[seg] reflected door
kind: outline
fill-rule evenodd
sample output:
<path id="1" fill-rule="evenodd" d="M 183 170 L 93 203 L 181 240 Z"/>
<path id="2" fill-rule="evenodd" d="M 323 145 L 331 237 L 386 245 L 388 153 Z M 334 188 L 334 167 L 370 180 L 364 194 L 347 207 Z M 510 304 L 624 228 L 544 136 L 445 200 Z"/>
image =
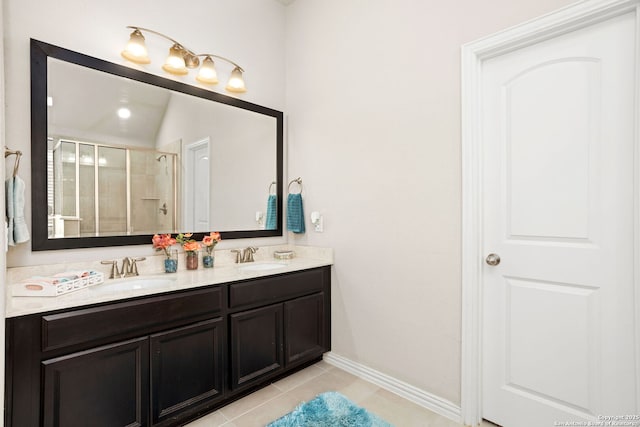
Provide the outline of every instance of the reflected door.
<path id="1" fill-rule="evenodd" d="M 185 212 L 185 230 L 190 231 L 206 231 L 210 230 L 210 208 L 209 204 L 210 194 L 210 178 L 209 137 L 200 141 L 187 145 L 185 149 L 185 181 L 184 196 L 186 201 Z"/>
<path id="2" fill-rule="evenodd" d="M 634 262 L 634 105 L 635 15 L 629 14 L 483 61 L 483 139 L 487 148 L 484 161 L 484 256 L 495 252 L 502 259 L 489 258 L 483 268 L 483 417 L 505 427 L 534 427 L 569 421 L 596 421 L 599 415 L 636 414 L 635 355 L 633 298 Z"/>

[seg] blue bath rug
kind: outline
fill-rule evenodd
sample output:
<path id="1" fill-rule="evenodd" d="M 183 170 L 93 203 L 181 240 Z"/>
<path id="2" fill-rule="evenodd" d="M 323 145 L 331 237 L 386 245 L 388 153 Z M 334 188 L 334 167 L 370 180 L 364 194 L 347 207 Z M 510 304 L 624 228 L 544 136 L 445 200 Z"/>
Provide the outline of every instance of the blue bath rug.
<path id="1" fill-rule="evenodd" d="M 357 406 L 341 394 L 336 392 L 327 392 L 319 395 L 307 403 L 303 403 L 290 413 L 271 423 L 266 427 L 393 427 L 393 426 L 375 415 Z"/>

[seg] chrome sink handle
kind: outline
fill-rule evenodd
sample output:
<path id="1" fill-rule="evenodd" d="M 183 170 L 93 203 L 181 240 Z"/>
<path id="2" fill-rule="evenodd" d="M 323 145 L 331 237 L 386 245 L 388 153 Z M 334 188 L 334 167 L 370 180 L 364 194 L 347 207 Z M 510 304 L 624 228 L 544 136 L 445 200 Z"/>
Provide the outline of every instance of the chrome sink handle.
<path id="1" fill-rule="evenodd" d="M 231 250 L 231 252 L 236 254 L 235 264 L 240 263 L 242 262 L 242 258 L 241 251 L 236 249 Z"/>
<path id="2" fill-rule="evenodd" d="M 146 260 L 146 257 L 138 257 L 136 258 L 132 258 L 131 261 L 131 275 L 136 276 L 138 276 L 139 275 L 137 267 L 137 262 Z"/>
<path id="3" fill-rule="evenodd" d="M 116 260 L 109 260 L 107 261 L 101 261 L 101 264 L 106 265 L 111 265 L 110 276 L 109 274 L 109 279 L 113 279 L 118 276 L 120 276 L 120 273 L 118 269 L 117 262 Z"/>

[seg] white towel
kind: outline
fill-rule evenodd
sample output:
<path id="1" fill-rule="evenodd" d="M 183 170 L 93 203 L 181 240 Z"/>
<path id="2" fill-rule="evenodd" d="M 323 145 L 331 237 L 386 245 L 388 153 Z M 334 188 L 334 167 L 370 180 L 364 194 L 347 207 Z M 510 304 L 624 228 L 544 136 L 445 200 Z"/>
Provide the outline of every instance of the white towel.
<path id="1" fill-rule="evenodd" d="M 14 235 L 13 231 L 14 229 L 14 179 L 15 178 L 11 177 L 5 181 L 5 192 L 6 196 L 5 200 L 6 206 L 7 230 L 7 242 L 9 246 L 15 246 Z"/>
<path id="2" fill-rule="evenodd" d="M 24 217 L 24 211 L 25 199 L 24 195 L 25 189 L 25 182 L 20 178 L 16 176 L 8 179 L 5 184 L 6 196 L 6 210 L 8 225 L 8 243 L 11 247 L 21 243 L 27 242 L 30 238 L 29 232 Z"/>
<path id="3" fill-rule="evenodd" d="M 25 197 L 24 195 L 26 186 L 23 180 L 19 177 L 15 175 L 14 180 L 14 240 L 16 244 L 23 243 L 29 241 L 30 237 L 29 231 L 24 216 Z"/>

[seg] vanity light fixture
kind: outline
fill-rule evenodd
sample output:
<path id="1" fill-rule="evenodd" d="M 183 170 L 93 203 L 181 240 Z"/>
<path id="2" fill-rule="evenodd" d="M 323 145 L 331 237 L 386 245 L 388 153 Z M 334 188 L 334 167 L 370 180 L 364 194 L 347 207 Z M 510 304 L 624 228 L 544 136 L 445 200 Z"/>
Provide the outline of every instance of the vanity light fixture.
<path id="1" fill-rule="evenodd" d="M 236 63 L 226 58 L 209 53 L 197 54 L 172 38 L 153 30 L 135 26 L 126 26 L 134 31 L 130 35 L 130 39 L 122 53 L 123 57 L 132 62 L 140 64 L 147 64 L 151 62 L 142 32 L 151 33 L 167 39 L 173 43 L 169 50 L 169 54 L 162 68 L 167 72 L 176 75 L 187 75 L 190 69 L 200 67 L 196 80 L 204 84 L 217 84 L 218 80 L 213 58 L 219 59 L 229 63 L 234 66 L 225 90 L 238 93 L 246 92 L 246 88 L 242 74 L 244 70 Z M 200 57 L 204 58 L 201 62 Z"/>

